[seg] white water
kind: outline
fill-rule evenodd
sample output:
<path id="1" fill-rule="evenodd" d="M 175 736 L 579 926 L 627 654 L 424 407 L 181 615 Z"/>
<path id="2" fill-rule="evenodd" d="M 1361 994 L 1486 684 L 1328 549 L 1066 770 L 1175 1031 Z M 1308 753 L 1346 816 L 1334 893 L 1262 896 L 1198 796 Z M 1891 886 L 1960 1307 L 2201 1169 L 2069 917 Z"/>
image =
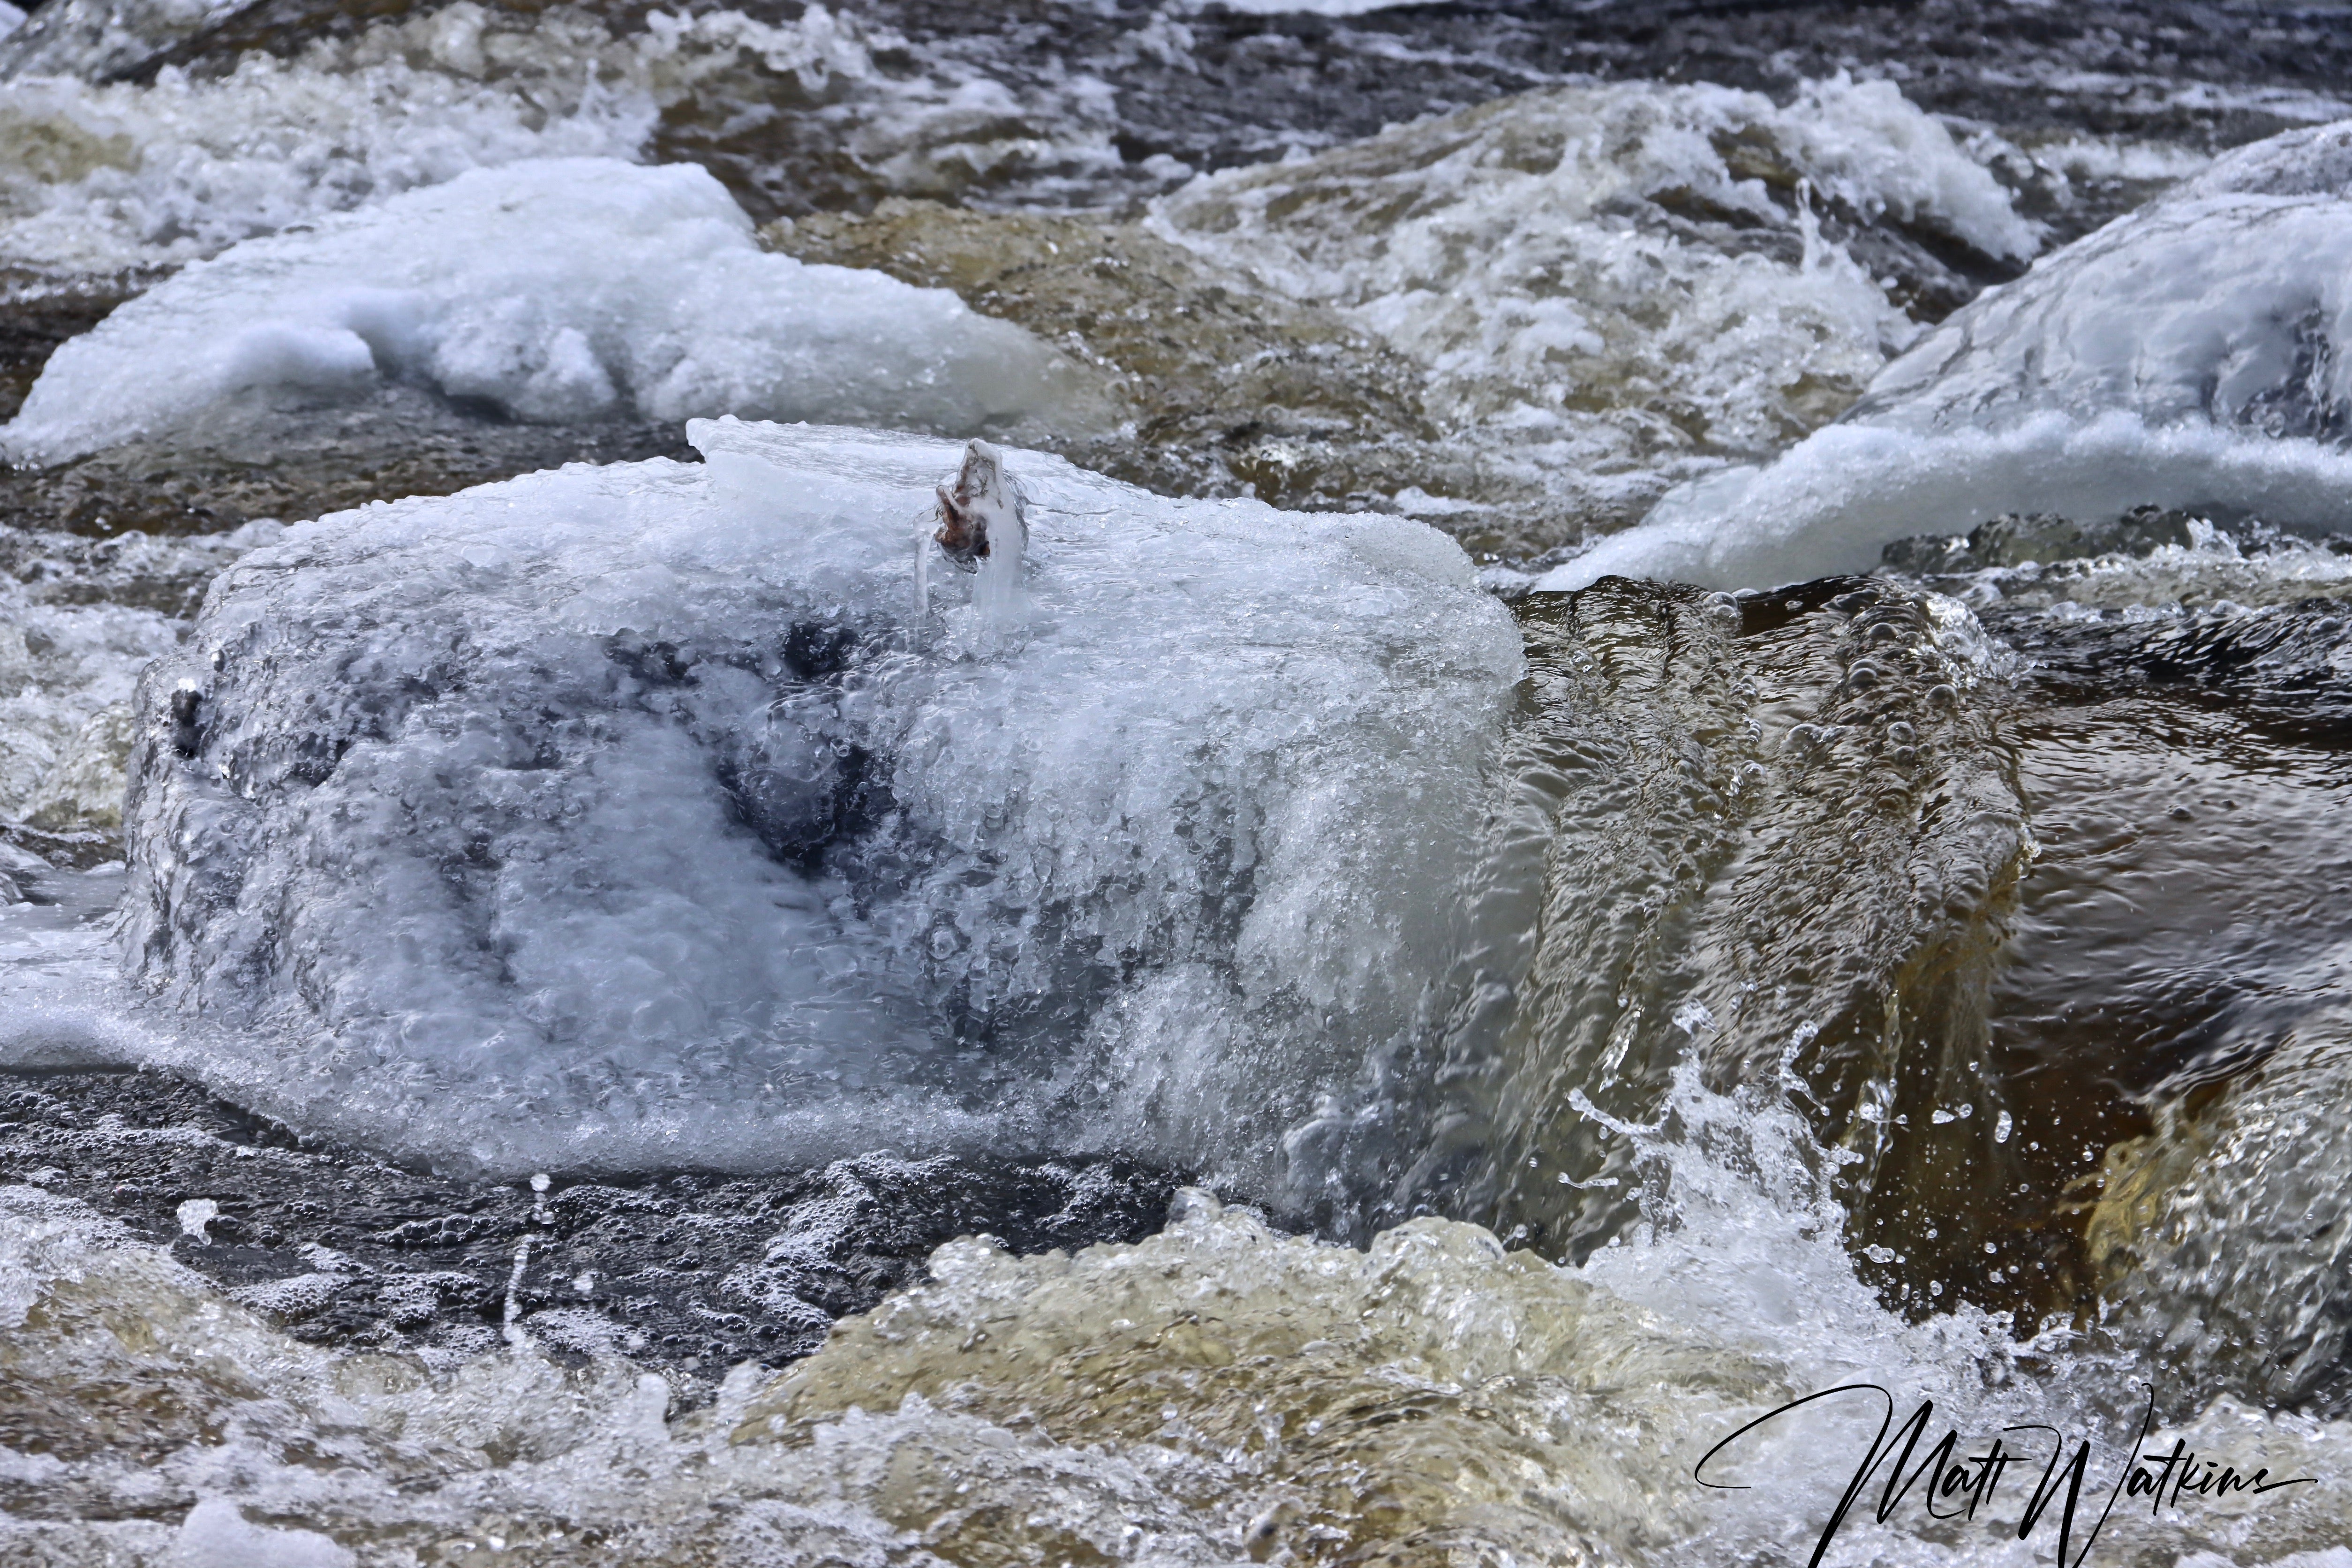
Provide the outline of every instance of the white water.
<path id="1" fill-rule="evenodd" d="M 970 69 L 941 61 L 912 76 L 883 70 L 875 58 L 908 47 L 893 32 L 812 5 L 794 21 L 769 24 L 730 10 L 651 14 L 642 30 L 619 36 L 596 14 L 564 5 L 517 18 L 465 1 L 306 47 L 290 59 L 249 52 L 223 76 L 198 79 L 168 65 L 144 86 L 102 79 L 203 22 L 202 7 L 158 5 L 142 10 L 180 12 L 178 22 L 115 6 L 58 0 L 41 35 L 0 46 L 0 263 L 68 274 L 170 265 L 215 252 L 226 245 L 483 168 L 539 157 L 641 157 L 665 112 L 723 118 L 770 91 L 836 101 L 833 122 L 844 156 L 887 188 L 945 195 L 1012 168 L 1083 182 L 1119 169 L 1099 88 L 1078 79 L 1025 99 Z"/>
<path id="2" fill-rule="evenodd" d="M 1533 476 L 1570 505 L 1618 504 L 1735 455 L 1771 451 L 1840 409 L 1916 329 L 1843 250 L 1821 239 L 1811 203 L 1836 200 L 1870 219 L 1916 223 L 1992 258 L 2025 259 L 2040 241 L 1991 174 L 1886 82 L 1815 82 L 1785 109 L 1759 94 L 1645 83 L 1570 88 L 1503 100 L 1302 160 L 1230 170 L 1195 181 L 1155 205 L 1158 231 L 1288 296 L 1333 305 L 1427 371 L 1424 399 L 1440 423 L 1490 446 L 1507 469 Z M 1775 169 L 1806 188 L 1793 202 L 1728 160 L 1733 146 L 1767 148 Z M 1786 260 L 1739 237 L 1760 230 L 1798 240 Z"/>
<path id="3" fill-rule="evenodd" d="M 957 1561 L 978 1550 L 1164 1563 L 1225 1563 L 1372 1541 L 1426 1549 L 1466 1539 L 1534 1561 L 1742 1563 L 1810 1549 L 1885 1410 L 1866 1394 L 1811 1407 L 1716 1460 L 1709 1477 L 1749 1490 L 1705 1490 L 1686 1479 L 1709 1447 L 1789 1398 L 1853 1382 L 1886 1386 L 1903 1416 L 1923 1397 L 1978 1450 L 2003 1425 L 2050 1423 L 2097 1442 L 2079 1550 L 2136 1432 L 2124 1365 L 2056 1339 L 2021 1347 L 1969 1310 L 1913 1326 L 1885 1313 L 1853 1278 L 1808 1139 L 1787 1112 L 1711 1098 L 1686 1081 L 1675 1094 L 1674 1135 L 1647 1142 L 1671 1194 L 1644 1230 L 1575 1271 L 1505 1252 L 1475 1227 L 1417 1220 L 1360 1252 L 1272 1235 L 1247 1213 L 1192 1197 L 1166 1233 L 1140 1245 L 1016 1261 L 982 1242 L 956 1242 L 933 1258 L 932 1280 L 843 1329 L 822 1352 L 772 1382 L 740 1370 L 710 1410 L 668 1419 L 666 1385 L 614 1358 L 564 1373 L 521 1338 L 516 1349 L 432 1371 L 404 1358 L 325 1352 L 288 1341 L 161 1256 L 34 1188 L 0 1191 L 0 1306 L 11 1329 L 5 1363 L 17 1388 L 169 1388 L 169 1415 L 149 1423 L 144 1449 L 12 1456 L 5 1479 L 21 1498 L 37 1489 L 102 1521 L 0 1515 L 0 1542 L 31 1563 L 181 1563 L 219 1542 L 272 1567 L 455 1556 L 552 1564 L 594 1550 L 642 1563 Z M 2331 1469 L 2344 1430 L 2223 1405 L 2142 1445 L 2162 1453 L 2172 1442 L 2320 1484 L 2205 1508 L 2116 1510 L 2090 1560 L 2341 1565 L 2352 1492 Z M 2010 1472 L 1983 1519 L 1933 1526 L 1908 1502 L 1888 1527 L 1868 1518 L 1875 1485 L 1828 1560 L 1921 1565 L 2046 1563 L 2058 1510 L 2025 1542 L 2014 1531 L 2040 1466 Z M 2048 1440 L 2032 1432 L 2011 1439 L 2038 1461 Z"/>

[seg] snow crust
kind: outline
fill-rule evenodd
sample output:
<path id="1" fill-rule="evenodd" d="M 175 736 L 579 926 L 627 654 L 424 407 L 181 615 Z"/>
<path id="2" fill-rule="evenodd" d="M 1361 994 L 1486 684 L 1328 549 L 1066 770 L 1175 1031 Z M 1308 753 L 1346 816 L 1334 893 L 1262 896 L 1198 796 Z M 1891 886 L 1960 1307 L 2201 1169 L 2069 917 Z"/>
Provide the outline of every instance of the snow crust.
<path id="1" fill-rule="evenodd" d="M 977 316 L 946 289 L 918 289 L 877 273 L 803 263 L 759 249 L 749 220 L 716 180 L 697 165 L 645 168 L 603 159 L 553 159 L 480 170 L 301 230 L 247 242 L 177 273 L 53 355 L 5 437 L 12 456 L 50 463 L 128 439 L 185 427 L 241 394 L 352 395 L 400 377 L 527 421 L 583 420 L 625 409 L 662 421 L 723 413 L 792 418 L 815 416 L 957 432 L 1079 405 L 1076 373 L 1021 328 Z"/>
<path id="2" fill-rule="evenodd" d="M 130 808 L 127 965 L 186 1040 L 187 1067 L 315 1126 L 433 1156 L 515 1167 L 804 1163 L 892 1142 L 1106 1144 L 1264 1170 L 1283 1126 L 1357 1081 L 1419 1004 L 1475 815 L 1462 810 L 1520 669 L 1517 634 L 1451 541 L 1402 518 L 1282 514 L 1255 502 L 1164 500 L 1029 453 L 1008 458 L 1030 501 L 1026 578 L 1010 587 L 954 572 L 928 542 L 933 490 L 961 450 L 913 437 L 723 421 L 688 426 L 709 463 L 575 467 L 445 498 L 378 505 L 299 526 L 220 578 L 185 648 L 144 679 Z"/>
<path id="3" fill-rule="evenodd" d="M 1844 422 L 1818 432 L 1769 467 L 1715 474 L 1666 496 L 1640 528 L 1609 540 L 1539 580 L 1544 588 L 1574 588 L 1606 574 L 1669 575 L 1725 587 L 1869 568 L 1883 542 L 1910 534 L 1958 531 L 2003 510 L 2042 510 L 2097 519 L 2148 502 L 2196 510 L 2222 522 L 2257 516 L 2274 524 L 2329 531 L 2352 527 L 2352 122 L 2289 132 L 2230 155 L 2172 193 L 2038 263 L 2025 277 L 1979 296 L 1886 368 Z"/>

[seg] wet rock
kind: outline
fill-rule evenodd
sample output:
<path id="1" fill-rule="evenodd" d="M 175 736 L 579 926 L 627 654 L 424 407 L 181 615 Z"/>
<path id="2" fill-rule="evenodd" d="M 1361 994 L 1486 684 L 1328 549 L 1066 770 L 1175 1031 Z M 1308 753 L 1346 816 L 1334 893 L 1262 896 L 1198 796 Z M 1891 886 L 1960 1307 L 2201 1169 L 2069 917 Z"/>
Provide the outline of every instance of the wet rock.
<path id="1" fill-rule="evenodd" d="M 816 1348 L 835 1318 L 872 1308 L 888 1291 L 919 1278 L 930 1250 L 959 1237 L 988 1234 L 1019 1253 L 1138 1238 L 1157 1229 L 1180 1178 L 1122 1161 L 901 1160 L 879 1152 L 824 1167 L 755 1177 L 686 1171 L 615 1179 L 575 1173 L 507 1183 L 447 1179 L 307 1140 L 182 1082 L 147 1073 L 0 1074 L 0 1182 L 30 1182 L 114 1217 L 306 1342 L 467 1355 L 517 1329 L 560 1361 L 619 1352 L 705 1385 L 742 1360 L 776 1365 Z M 190 1205 L 212 1205 L 208 1224 L 188 1224 Z"/>
<path id="2" fill-rule="evenodd" d="M 1132 433 L 1064 438 L 1061 449 L 1081 464 L 1171 494 L 1255 494 L 1276 504 L 1319 510 L 1370 504 L 1411 483 L 1444 489 L 1467 479 L 1417 405 L 1411 366 L 1328 310 L 1283 298 L 1134 224 L 1089 216 L 977 212 L 894 197 L 866 215 L 827 214 L 779 222 L 761 231 L 762 242 L 807 261 L 878 268 L 914 285 L 951 288 L 976 310 L 1016 322 L 1050 342 L 1082 344 L 1086 356 L 1115 375 L 1110 389 Z"/>
<path id="3" fill-rule="evenodd" d="M 294 406 L 258 415 L 234 433 L 129 443 L 47 468 L 0 468 L 0 519 L 18 529 L 102 540 L 134 532 L 163 537 L 226 532 L 255 520 L 299 521 L 384 499 L 442 494 L 572 462 L 634 461 L 654 457 L 699 460 L 677 426 L 630 420 L 551 426 L 502 422 L 405 386 L 392 386 L 357 404 L 313 410 Z"/>
<path id="4" fill-rule="evenodd" d="M 2164 546 L 2188 547 L 2194 543 L 2196 520 L 2185 511 L 2149 505 L 2139 507 L 2105 522 L 2084 524 L 2050 513 L 2007 513 L 1979 525 L 1966 535 L 1923 535 L 1896 540 L 1883 547 L 1882 563 L 1888 569 L 1916 576 L 1952 574 L 2121 553 L 2145 558 Z"/>
<path id="5" fill-rule="evenodd" d="M 148 275 L 135 274 L 58 279 L 0 266 L 0 422 L 13 416 L 47 359 L 59 343 L 92 327 L 121 301 L 152 279 Z"/>
<path id="6" fill-rule="evenodd" d="M 1440 1135 L 1399 1182 L 1399 1206 L 1424 1200 L 1563 1256 L 1582 1257 L 1633 1218 L 1643 1180 L 1633 1144 L 1580 1106 L 1635 1124 L 1655 1117 L 1676 1063 L 1695 1051 L 1712 1087 L 1790 1094 L 1844 1164 L 1841 1186 L 1868 1270 L 1922 1310 L 1945 1289 L 2025 1305 L 2048 1284 L 2031 1212 L 2011 1208 L 2016 1152 L 1996 1136 L 2004 1094 L 1984 1068 L 1987 995 L 2028 850 L 2004 689 L 1973 625 L 1899 589 L 1843 578 L 1742 597 L 1606 578 L 1577 595 L 1533 595 L 1518 603 L 1532 668 L 1523 718 L 1499 764 L 1509 784 L 1488 827 L 1492 856 L 1476 891 L 1472 942 L 1433 1081 L 1450 1088 L 1426 1113 Z"/>

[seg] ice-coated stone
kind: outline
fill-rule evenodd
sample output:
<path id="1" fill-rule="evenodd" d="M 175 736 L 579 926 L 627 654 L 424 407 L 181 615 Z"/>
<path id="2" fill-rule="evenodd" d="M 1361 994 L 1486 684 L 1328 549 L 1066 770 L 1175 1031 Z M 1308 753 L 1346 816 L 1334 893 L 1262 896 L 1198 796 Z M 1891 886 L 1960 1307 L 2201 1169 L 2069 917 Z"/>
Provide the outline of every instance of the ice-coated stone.
<path id="1" fill-rule="evenodd" d="M 2318 530 L 2352 529 L 2352 121 L 2288 133 L 2235 153 L 2179 189 L 2039 262 L 2024 278 L 1985 292 L 1885 369 L 1843 423 L 1818 432 L 1769 467 L 1717 473 L 1665 497 L 1643 525 L 1554 570 L 1543 585 L 1571 589 L 1612 573 L 1679 577 L 1711 585 L 1745 585 L 1869 568 L 1882 545 L 1906 535 L 1961 531 L 1998 513 L 2042 511 L 2096 520 L 2151 503 L 2231 522 L 2247 517 Z"/>
<path id="2" fill-rule="evenodd" d="M 642 167 L 604 158 L 549 158 L 480 170 L 294 231 L 244 242 L 166 280 L 53 355 L 0 442 L 18 460 L 58 461 L 121 441 L 236 422 L 239 406 L 257 397 L 348 398 L 397 378 L 520 420 L 563 422 L 631 412 L 661 421 L 715 415 L 867 422 L 961 434 L 1036 416 L 1084 423 L 1087 396 L 1076 369 L 1021 328 L 976 315 L 945 289 L 918 289 L 877 273 L 801 262 L 759 249 L 749 220 L 716 179 L 696 165 Z"/>
<path id="3" fill-rule="evenodd" d="M 143 680 L 130 803 L 127 964 L 215 1081 L 378 1145 L 524 1170 L 677 1161 L 751 1164 L 895 1144 L 1113 1145 L 1246 1167 L 1320 1094 L 1341 1092 L 1409 1025 L 1473 831 L 1478 772 L 1520 671 L 1518 637 L 1455 545 L 1423 525 L 1386 516 L 1301 516 L 1247 501 L 1165 500 L 1031 453 L 1002 458 L 1026 499 L 1027 549 L 959 574 L 929 538 L 961 447 L 916 437 L 726 421 L 688 426 L 709 463 L 573 467 L 444 498 L 377 505 L 299 526 L 222 576 L 186 646 Z"/>

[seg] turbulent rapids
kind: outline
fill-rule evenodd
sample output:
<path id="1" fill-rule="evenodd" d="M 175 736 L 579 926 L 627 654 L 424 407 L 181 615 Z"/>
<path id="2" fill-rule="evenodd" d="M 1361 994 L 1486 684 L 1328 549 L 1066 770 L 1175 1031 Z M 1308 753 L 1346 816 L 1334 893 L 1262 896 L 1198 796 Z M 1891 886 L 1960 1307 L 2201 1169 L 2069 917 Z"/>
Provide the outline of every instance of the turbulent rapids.
<path id="1" fill-rule="evenodd" d="M 47 0 L 0 19 L 0 1558 L 50 1568 L 420 1568 L 435 1564 L 1683 1563 L 2085 1562 L 2342 1568 L 2352 1532 L 2352 863 L 2338 826 L 2352 793 L 2352 32 L 2331 12 L 1983 4 L 1674 9 L 1058 3 L 952 16 L 917 3 L 680 8 Z M 1882 1422 L 1918 1410 L 1925 1479 L 1862 1481 Z"/>

